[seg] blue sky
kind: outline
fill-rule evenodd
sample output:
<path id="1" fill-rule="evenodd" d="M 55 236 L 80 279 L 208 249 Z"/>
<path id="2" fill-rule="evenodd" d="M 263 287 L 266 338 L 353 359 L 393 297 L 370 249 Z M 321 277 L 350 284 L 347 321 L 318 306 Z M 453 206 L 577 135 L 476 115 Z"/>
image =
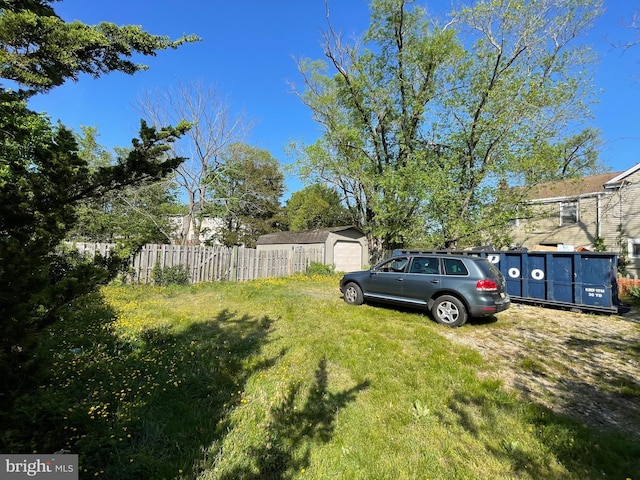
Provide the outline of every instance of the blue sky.
<path id="1" fill-rule="evenodd" d="M 282 163 L 290 162 L 283 149 L 294 139 L 310 143 L 318 137 L 318 126 L 311 120 L 311 113 L 290 91 L 289 82 L 302 83 L 294 58 L 322 59 L 321 32 L 326 28 L 324 0 L 194 0 L 179 2 L 164 0 L 115 0 L 107 1 L 65 0 L 54 5 L 58 14 L 65 20 L 77 19 L 88 24 L 108 21 L 118 24 L 142 25 L 149 32 L 174 38 L 191 33 L 199 35 L 203 41 L 160 53 L 155 57 L 141 58 L 139 62 L 149 65 L 150 69 L 132 76 L 116 73 L 97 79 L 84 77 L 78 82 L 70 82 L 32 100 L 31 105 L 35 110 L 47 112 L 53 120 L 79 130 L 80 125 L 96 126 L 100 135 L 99 142 L 108 147 L 129 146 L 139 127 L 139 116 L 133 108 L 141 92 L 195 79 L 214 85 L 236 111 L 244 110 L 248 118 L 256 124 L 246 142 L 268 151 Z M 640 45 L 628 50 L 612 48 L 610 44 L 640 39 L 640 30 L 634 31 L 623 27 L 640 8 L 640 0 L 605 0 L 606 10 L 586 39 L 600 55 L 600 63 L 594 67 L 596 88 L 600 90 L 592 124 L 601 130 L 604 142 L 600 160 L 613 171 L 626 170 L 640 161 Z M 360 35 L 368 26 L 369 8 L 367 0 L 330 0 L 330 15 L 335 27 L 346 35 Z M 448 10 L 449 0 L 430 0 L 427 8 Z M 302 187 L 295 178 L 287 178 L 287 195 Z"/>

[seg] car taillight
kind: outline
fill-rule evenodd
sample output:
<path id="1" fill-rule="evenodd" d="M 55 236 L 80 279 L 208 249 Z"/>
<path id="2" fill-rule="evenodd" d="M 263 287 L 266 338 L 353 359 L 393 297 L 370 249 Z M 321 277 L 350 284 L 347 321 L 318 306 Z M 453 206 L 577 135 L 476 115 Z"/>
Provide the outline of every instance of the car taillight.
<path id="1" fill-rule="evenodd" d="M 498 290 L 498 286 L 496 282 L 492 280 L 485 279 L 483 280 L 479 280 L 476 284 L 476 289 L 479 291 L 493 292 Z"/>

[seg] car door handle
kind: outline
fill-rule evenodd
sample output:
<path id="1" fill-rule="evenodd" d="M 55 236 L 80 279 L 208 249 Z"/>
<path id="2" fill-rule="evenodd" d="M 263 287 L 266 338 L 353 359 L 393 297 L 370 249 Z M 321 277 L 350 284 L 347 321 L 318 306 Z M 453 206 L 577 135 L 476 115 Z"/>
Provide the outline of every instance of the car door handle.
<path id="1" fill-rule="evenodd" d="M 434 280 L 436 279 L 429 281 L 434 284 L 437 284 L 441 282 L 438 280 Z"/>
<path id="2" fill-rule="evenodd" d="M 396 281 L 402 282 L 404 279 L 403 277 L 400 277 L 396 278 Z"/>

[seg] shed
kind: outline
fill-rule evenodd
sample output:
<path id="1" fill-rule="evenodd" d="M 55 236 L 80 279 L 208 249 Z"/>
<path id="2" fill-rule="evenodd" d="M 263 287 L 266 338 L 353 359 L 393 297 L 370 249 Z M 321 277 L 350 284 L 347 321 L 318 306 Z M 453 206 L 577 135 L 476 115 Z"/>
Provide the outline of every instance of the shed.
<path id="1" fill-rule="evenodd" d="M 366 237 L 360 229 L 354 226 L 342 226 L 329 228 L 292 232 L 277 232 L 260 236 L 257 241 L 257 251 L 276 250 L 313 250 L 322 249 L 324 258 L 323 263 L 329 265 L 335 265 L 335 270 L 344 272 L 362 270 L 363 266 L 369 262 L 369 257 Z"/>

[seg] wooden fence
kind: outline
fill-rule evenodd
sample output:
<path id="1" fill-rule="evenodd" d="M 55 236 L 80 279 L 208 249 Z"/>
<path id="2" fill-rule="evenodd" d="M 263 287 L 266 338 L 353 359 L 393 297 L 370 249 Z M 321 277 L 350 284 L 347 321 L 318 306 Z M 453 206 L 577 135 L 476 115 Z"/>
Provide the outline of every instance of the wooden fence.
<path id="1" fill-rule="evenodd" d="M 189 273 L 189 281 L 193 283 L 229 280 L 236 281 L 245 281 L 258 278 L 279 277 L 286 276 L 305 271 L 311 262 L 324 262 L 324 251 L 320 249 L 293 249 L 269 251 L 261 251 L 240 247 L 163 245 L 147 244 L 129 261 L 129 280 L 133 283 L 153 283 L 153 268 L 158 264 L 162 268 L 185 265 Z M 115 245 L 100 243 L 74 243 L 80 252 L 90 255 L 100 254 L 106 256 Z"/>

